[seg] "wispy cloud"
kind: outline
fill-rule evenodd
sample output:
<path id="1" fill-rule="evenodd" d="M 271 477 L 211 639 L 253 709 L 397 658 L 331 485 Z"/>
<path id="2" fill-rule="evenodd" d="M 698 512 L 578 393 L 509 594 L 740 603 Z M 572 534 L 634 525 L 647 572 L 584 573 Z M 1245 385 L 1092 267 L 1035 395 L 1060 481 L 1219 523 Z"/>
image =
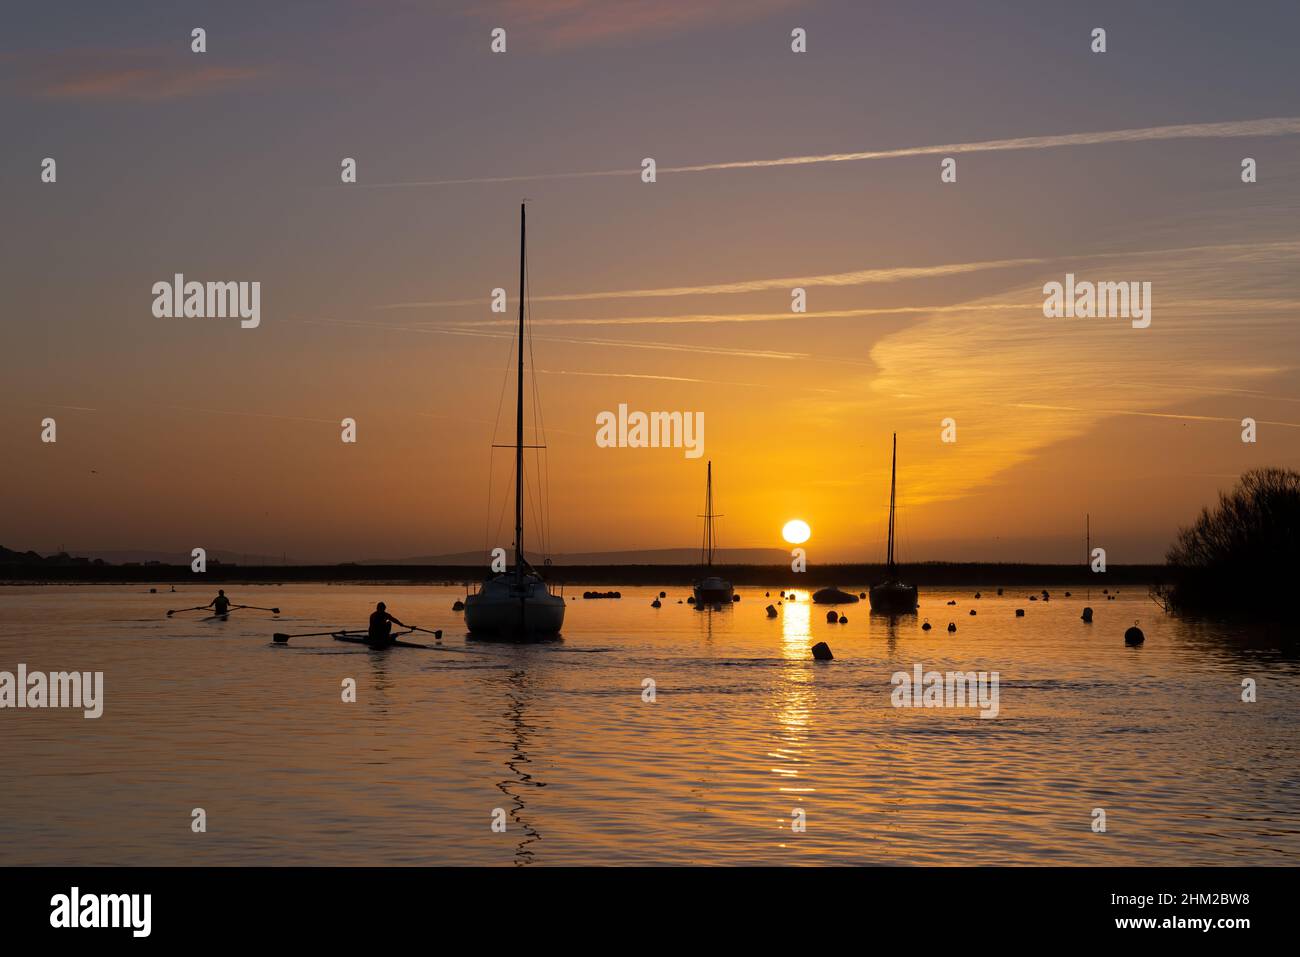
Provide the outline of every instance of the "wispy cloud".
<path id="1" fill-rule="evenodd" d="M 1214 253 L 1230 256 L 1245 264 L 1258 262 L 1261 257 L 1272 256 L 1287 260 L 1300 251 L 1300 242 L 1292 241 L 1243 243 L 1069 254 L 1060 254 L 1053 256 L 855 270 L 837 273 L 793 277 L 763 278 L 702 285 L 580 292 L 530 297 L 530 302 L 572 302 L 735 294 L 791 289 L 795 287 L 847 287 L 949 277 L 993 270 L 1042 265 L 1055 262 L 1072 263 L 1094 260 L 1191 255 Z M 671 324 L 675 322 L 742 321 L 746 319 L 720 316 L 669 316 L 600 320 L 555 320 L 550 324 Z M 481 306 L 485 297 L 401 302 L 375 307 L 381 309 L 409 309 Z M 943 311 L 943 307 L 903 307 L 887 309 L 848 310 L 821 315 L 828 317 L 850 317 L 892 313 Z M 996 308 L 998 304 L 990 304 L 981 308 Z M 534 320 L 539 324 L 546 324 L 546 320 Z"/>
<path id="2" fill-rule="evenodd" d="M 658 166 L 658 175 L 795 166 L 901 158 L 929 155 L 1049 149 L 1067 147 L 1184 139 L 1211 139 L 1291 135 L 1300 133 L 1300 116 L 1261 119 L 1173 125 L 1115 130 L 1033 136 L 983 141 L 916 146 L 891 149 L 807 155 L 767 159 L 752 159 L 673 166 Z M 503 176 L 364 184 L 364 188 L 393 188 L 522 182 L 542 180 L 640 175 L 639 168 L 578 171 Z"/>
<path id="3" fill-rule="evenodd" d="M 153 51 L 68 50 L 48 55 L 12 54 L 0 58 L 14 88 L 29 95 L 55 99 L 84 99 L 153 101 L 188 97 L 221 92 L 252 80 L 263 73 L 260 68 L 206 63 L 204 57 L 187 57 Z"/>
<path id="4" fill-rule="evenodd" d="M 705 345 L 649 341 L 533 335 L 529 336 L 534 341 L 605 348 L 615 348 L 707 354 L 743 358 L 790 360 L 820 358 L 801 352 L 793 352 L 715 347 Z M 419 326 L 331 319 L 298 319 L 289 321 L 310 324 L 360 328 L 372 331 L 394 331 L 500 339 L 514 339 L 514 334 L 506 331 L 496 332 L 449 327 Z"/>
<path id="5" fill-rule="evenodd" d="M 466 10 L 481 19 L 540 37 L 543 44 L 554 49 L 601 44 L 635 36 L 662 35 L 700 27 L 737 23 L 756 19 L 799 5 L 800 0 L 620 0 L 473 0 Z"/>
<path id="6" fill-rule="evenodd" d="M 1209 416 L 1205 415 L 1094 407 L 1088 408 L 1030 403 L 1016 403 L 1011 407 L 1032 410 L 1078 413 L 1089 417 L 1106 416 L 1134 416 L 1197 422 L 1218 422 L 1240 424 L 1240 417 Z M 1300 429 L 1300 423 L 1271 420 L 1258 420 L 1258 424 Z"/>
<path id="7" fill-rule="evenodd" d="M 767 278 L 703 285 L 573 293 L 530 297 L 531 302 L 567 302 L 749 293 L 781 289 L 788 290 L 796 286 L 835 287 L 897 282 L 914 279 L 937 278 L 989 270 L 1041 264 L 1047 260 L 1035 258 L 960 263 L 913 267 L 891 267 L 798 277 Z M 379 308 L 399 309 L 478 305 L 485 301 L 480 298 L 392 303 Z"/>

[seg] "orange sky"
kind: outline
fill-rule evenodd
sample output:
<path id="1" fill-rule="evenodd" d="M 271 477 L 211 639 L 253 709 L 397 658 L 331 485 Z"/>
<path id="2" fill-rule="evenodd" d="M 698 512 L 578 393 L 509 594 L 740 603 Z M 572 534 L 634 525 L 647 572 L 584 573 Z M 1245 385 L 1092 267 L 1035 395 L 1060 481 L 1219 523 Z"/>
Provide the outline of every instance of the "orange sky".
<path id="1" fill-rule="evenodd" d="M 994 61 L 898 12 L 870 22 L 851 4 L 772 4 L 699 20 L 672 2 L 662 22 L 569 21 L 562 8 L 496 7 L 511 29 L 511 52 L 493 61 L 481 16 L 335 3 L 305 37 L 287 23 L 212 19 L 210 60 L 192 64 L 185 23 L 138 18 L 103 31 L 37 15 L 16 37 L 0 119 L 29 149 L 0 161 L 6 220 L 1 474 L 6 502 L 0 543 L 13 548 L 224 550 L 328 561 L 450 553 L 510 543 L 501 510 L 510 455 L 499 451 L 489 503 L 490 442 L 511 439 L 510 394 L 499 419 L 513 317 L 488 310 L 490 289 L 505 286 L 515 308 L 518 200 L 528 196 L 535 375 L 548 429 L 552 553 L 696 545 L 706 458 L 713 461 L 722 546 L 780 546 L 780 525 L 795 516 L 811 523 L 810 562 L 882 559 L 891 431 L 899 434 L 900 559 L 1080 561 L 1084 513 L 1112 562 L 1159 560 L 1176 529 L 1246 467 L 1300 464 L 1297 307 L 1300 96 L 1281 23 L 1252 22 L 1226 52 L 1201 33 L 1114 8 L 1112 31 L 1131 53 L 1091 55 L 1081 21 L 999 25 L 1014 50 Z M 1144 330 L 1115 319 L 1044 319 L 1042 286 L 1071 272 L 1086 280 L 1152 282 L 1153 324 Z M 150 287 L 179 271 L 193 280 L 260 280 L 263 323 L 153 317 Z M 704 413 L 705 458 L 670 450 L 598 449 L 595 415 L 619 406 Z M 151 63 L 152 92 L 121 79 L 140 57 Z M 810 53 L 788 53 L 790 25 L 808 26 Z M 644 155 L 660 161 L 660 181 L 644 185 L 635 172 Z M 359 184 L 338 183 L 340 157 L 358 157 Z M 58 184 L 39 183 L 39 157 L 58 157 Z M 1258 158 L 1259 183 L 1240 182 L 1241 157 Z M 339 442 L 342 417 L 359 421 L 359 444 Z M 942 156 L 958 157 L 958 182 L 940 183 Z M 1192 61 L 1206 81 L 1193 91 L 1177 79 Z M 1239 441 L 1243 416 L 1260 421 L 1257 444 Z M 807 288 L 808 313 L 789 312 L 793 286 Z M 42 417 L 58 420 L 58 443 L 39 442 Z M 940 442 L 940 421 L 956 419 L 957 443 Z M 749 161 L 819 156 L 819 160 L 772 167 Z M 420 48 L 416 27 L 437 38 L 437 57 Z M 1183 133 L 1158 132 L 1174 124 L 1220 124 Z M 1141 135 L 1035 139 L 1117 130 Z M 319 67 L 321 48 L 335 52 L 337 68 Z M 1221 123 L 1277 120 L 1236 132 Z M 738 168 L 667 171 L 722 162 Z"/>

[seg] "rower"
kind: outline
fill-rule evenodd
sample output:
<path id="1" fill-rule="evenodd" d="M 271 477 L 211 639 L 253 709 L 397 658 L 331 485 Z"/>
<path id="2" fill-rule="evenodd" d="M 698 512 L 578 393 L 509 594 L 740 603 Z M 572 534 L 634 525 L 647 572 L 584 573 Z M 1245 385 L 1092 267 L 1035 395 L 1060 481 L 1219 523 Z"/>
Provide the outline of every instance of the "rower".
<path id="1" fill-rule="evenodd" d="M 231 602 L 225 595 L 224 590 L 219 590 L 218 596 L 208 603 L 204 608 L 213 607 L 215 615 L 227 615 Z"/>
<path id="2" fill-rule="evenodd" d="M 377 604 L 376 610 L 370 615 L 367 642 L 377 645 L 385 645 L 391 642 L 391 625 L 396 624 L 404 628 L 408 626 L 387 612 L 385 603 L 381 601 Z"/>

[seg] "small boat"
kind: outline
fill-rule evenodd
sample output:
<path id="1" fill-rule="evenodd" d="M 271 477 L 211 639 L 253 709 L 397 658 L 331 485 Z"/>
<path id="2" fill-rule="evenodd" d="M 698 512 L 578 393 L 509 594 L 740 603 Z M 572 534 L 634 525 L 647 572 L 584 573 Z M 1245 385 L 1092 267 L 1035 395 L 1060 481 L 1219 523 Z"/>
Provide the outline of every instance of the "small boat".
<path id="1" fill-rule="evenodd" d="M 406 631 L 395 633 L 391 636 L 389 641 L 381 644 L 370 642 L 368 631 L 343 631 L 332 633 L 334 640 L 358 644 L 368 645 L 377 649 L 392 647 L 399 647 L 427 649 L 431 646 L 399 640 L 400 636 L 413 633 L 414 628 Z"/>
<path id="2" fill-rule="evenodd" d="M 835 604 L 856 603 L 860 600 L 858 596 L 843 591 L 833 586 L 819 590 L 812 594 L 812 602 L 820 604 Z"/>
<path id="3" fill-rule="evenodd" d="M 895 534 L 896 482 L 896 458 L 897 438 L 895 433 L 893 437 L 893 455 L 891 463 L 891 486 L 887 554 L 887 580 L 871 587 L 869 593 L 872 611 L 894 614 L 914 613 L 918 606 L 918 591 L 915 585 L 906 584 L 898 580 L 894 556 Z"/>
<path id="4" fill-rule="evenodd" d="M 527 639 L 543 639 L 557 636 L 563 624 L 566 607 L 563 595 L 552 594 L 546 584 L 525 559 L 523 548 L 524 440 L 524 358 L 527 348 L 525 337 L 526 255 L 526 207 L 521 203 L 520 280 L 519 289 L 518 344 L 515 462 L 515 523 L 514 568 L 482 583 L 477 592 L 466 597 L 464 610 L 466 626 L 472 634 Z"/>
<path id="5" fill-rule="evenodd" d="M 714 519 L 721 516 L 713 514 L 713 507 L 711 473 L 711 460 L 707 466 L 705 514 L 701 517 L 705 518 L 704 538 L 701 556 L 701 561 L 703 576 L 695 583 L 693 591 L 697 610 L 707 605 L 713 606 L 715 610 L 720 610 L 719 605 L 732 603 L 734 591 L 732 583 L 718 576 L 709 574 L 712 564 L 716 539 L 714 527 Z"/>

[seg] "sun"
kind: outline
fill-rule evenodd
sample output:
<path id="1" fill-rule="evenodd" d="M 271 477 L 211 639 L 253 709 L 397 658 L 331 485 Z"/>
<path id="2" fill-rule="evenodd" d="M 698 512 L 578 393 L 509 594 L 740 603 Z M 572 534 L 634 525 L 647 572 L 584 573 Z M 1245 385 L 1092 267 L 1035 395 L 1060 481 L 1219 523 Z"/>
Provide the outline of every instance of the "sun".
<path id="1" fill-rule="evenodd" d="M 812 533 L 810 527 L 805 521 L 798 519 L 792 519 L 785 524 L 782 530 L 782 534 L 785 541 L 791 544 L 801 544 L 807 541 Z"/>

